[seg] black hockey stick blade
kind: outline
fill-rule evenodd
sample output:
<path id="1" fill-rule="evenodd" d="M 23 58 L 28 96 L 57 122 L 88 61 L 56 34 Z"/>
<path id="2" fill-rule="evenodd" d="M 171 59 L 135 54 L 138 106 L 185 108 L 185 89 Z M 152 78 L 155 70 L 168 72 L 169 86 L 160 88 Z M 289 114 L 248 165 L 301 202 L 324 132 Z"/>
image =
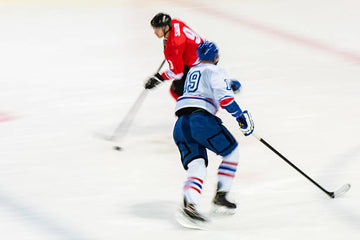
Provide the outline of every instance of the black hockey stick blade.
<path id="1" fill-rule="evenodd" d="M 330 192 L 329 195 L 330 197 L 335 198 L 340 196 L 344 194 L 350 190 L 351 186 L 350 184 L 346 184 L 344 185 L 334 192 Z"/>

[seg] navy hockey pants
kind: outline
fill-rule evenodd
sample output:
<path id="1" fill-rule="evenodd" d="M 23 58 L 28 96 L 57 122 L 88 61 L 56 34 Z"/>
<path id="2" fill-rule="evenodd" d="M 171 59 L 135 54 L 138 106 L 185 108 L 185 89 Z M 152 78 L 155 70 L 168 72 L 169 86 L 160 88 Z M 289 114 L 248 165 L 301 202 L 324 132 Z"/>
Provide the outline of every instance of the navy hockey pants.
<path id="1" fill-rule="evenodd" d="M 196 112 L 189 114 L 180 116 L 177 121 L 174 128 L 173 135 L 174 140 L 177 145 L 180 152 L 183 167 L 187 170 L 187 165 L 193 160 L 199 158 L 205 159 L 206 167 L 208 164 L 207 149 L 208 149 L 221 156 L 225 156 L 231 153 L 238 145 L 235 139 L 232 135 L 222 123 L 221 119 L 207 112 Z"/>

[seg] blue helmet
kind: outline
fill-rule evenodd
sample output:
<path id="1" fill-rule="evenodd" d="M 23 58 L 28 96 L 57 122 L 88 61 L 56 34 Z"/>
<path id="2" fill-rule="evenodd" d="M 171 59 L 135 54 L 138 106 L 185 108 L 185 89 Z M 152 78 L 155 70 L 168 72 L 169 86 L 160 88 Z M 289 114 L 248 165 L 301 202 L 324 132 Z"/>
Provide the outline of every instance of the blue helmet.
<path id="1" fill-rule="evenodd" d="M 203 61 L 208 61 L 213 62 L 218 54 L 218 49 L 216 45 L 212 42 L 210 42 L 204 41 L 206 42 L 201 42 L 198 46 L 197 51 L 198 57 L 200 61 L 205 60 Z"/>

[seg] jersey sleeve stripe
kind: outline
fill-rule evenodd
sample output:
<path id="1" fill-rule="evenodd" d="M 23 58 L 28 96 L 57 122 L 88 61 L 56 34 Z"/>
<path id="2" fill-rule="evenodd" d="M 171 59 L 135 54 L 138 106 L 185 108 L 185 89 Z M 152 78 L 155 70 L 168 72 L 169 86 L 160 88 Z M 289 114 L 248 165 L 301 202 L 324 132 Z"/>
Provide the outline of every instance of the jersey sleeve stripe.
<path id="1" fill-rule="evenodd" d="M 234 97 L 227 96 L 223 98 L 220 100 L 220 106 L 223 108 L 229 105 L 234 101 Z"/>

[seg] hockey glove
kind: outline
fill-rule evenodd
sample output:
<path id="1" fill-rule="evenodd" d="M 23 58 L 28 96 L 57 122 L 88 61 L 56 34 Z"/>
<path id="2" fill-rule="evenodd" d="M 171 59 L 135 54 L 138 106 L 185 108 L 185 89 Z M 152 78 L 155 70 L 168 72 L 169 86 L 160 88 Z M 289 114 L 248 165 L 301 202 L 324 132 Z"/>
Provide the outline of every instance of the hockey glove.
<path id="1" fill-rule="evenodd" d="M 241 84 L 238 80 L 234 79 L 231 79 L 231 87 L 232 91 L 236 94 L 236 93 L 240 92 Z"/>
<path id="2" fill-rule="evenodd" d="M 250 114 L 249 114 L 247 110 L 244 110 L 241 115 L 235 119 L 237 120 L 240 127 L 240 129 L 245 136 L 248 136 L 252 134 L 254 129 L 254 124 Z"/>
<path id="3" fill-rule="evenodd" d="M 155 74 L 155 75 L 151 77 L 146 81 L 145 86 L 144 84 L 145 89 L 151 89 L 158 85 L 159 84 L 164 81 L 164 78 L 158 73 Z"/>

